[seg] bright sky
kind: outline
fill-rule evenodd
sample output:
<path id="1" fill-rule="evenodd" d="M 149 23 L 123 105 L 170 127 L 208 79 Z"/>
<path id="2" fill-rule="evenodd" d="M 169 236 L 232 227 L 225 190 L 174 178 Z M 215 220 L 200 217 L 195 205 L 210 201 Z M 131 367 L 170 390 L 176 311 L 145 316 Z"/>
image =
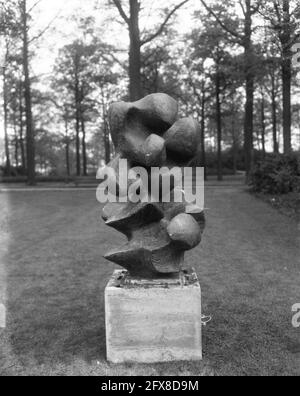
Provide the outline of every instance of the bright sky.
<path id="1" fill-rule="evenodd" d="M 39 61 L 35 68 L 41 73 L 50 72 L 57 50 L 68 41 L 72 41 L 76 36 L 76 25 L 70 20 L 66 23 L 66 19 L 71 18 L 74 14 L 80 16 L 88 16 L 92 15 L 96 18 L 96 22 L 99 29 L 104 40 L 119 45 L 125 49 L 127 48 L 128 40 L 128 36 L 126 30 L 116 21 L 120 19 L 117 9 L 112 9 L 107 7 L 108 0 L 42 0 L 36 9 L 33 27 L 34 31 L 42 30 L 53 18 L 58 17 L 51 26 L 56 29 L 56 33 L 53 28 L 48 31 L 40 42 Z M 145 4 L 147 11 L 145 17 L 141 22 L 141 32 L 147 25 L 152 26 L 162 20 L 156 12 L 162 8 L 161 0 L 142 0 L 142 4 Z M 192 13 L 196 10 L 199 5 L 199 0 L 190 0 L 189 5 L 180 10 L 180 18 L 177 19 L 177 29 L 183 33 L 189 30 L 191 26 Z M 179 0 L 164 0 L 164 7 L 171 6 L 180 2 Z M 35 0 L 29 0 L 34 4 Z"/>

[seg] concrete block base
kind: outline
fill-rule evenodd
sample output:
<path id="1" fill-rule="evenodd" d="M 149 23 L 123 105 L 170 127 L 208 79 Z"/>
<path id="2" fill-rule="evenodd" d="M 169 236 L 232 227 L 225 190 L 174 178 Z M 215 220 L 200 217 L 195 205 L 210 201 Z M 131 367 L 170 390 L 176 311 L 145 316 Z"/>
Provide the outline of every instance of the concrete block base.
<path id="1" fill-rule="evenodd" d="M 151 363 L 202 359 L 201 318 L 201 291 L 199 282 L 195 273 L 185 274 L 169 279 L 149 280 L 134 279 L 130 278 L 127 271 L 115 271 L 105 291 L 106 334 L 107 352 L 108 361 L 114 363 Z"/>

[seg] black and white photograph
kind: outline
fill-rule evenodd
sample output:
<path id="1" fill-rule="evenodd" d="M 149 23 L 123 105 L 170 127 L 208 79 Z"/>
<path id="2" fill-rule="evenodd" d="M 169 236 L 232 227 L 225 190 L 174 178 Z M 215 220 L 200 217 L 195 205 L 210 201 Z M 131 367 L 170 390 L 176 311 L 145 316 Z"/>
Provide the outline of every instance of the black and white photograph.
<path id="1" fill-rule="evenodd" d="M 298 377 L 300 373 L 300 1 L 295 0 L 0 0 L 0 377 L 89 377 L 95 379 L 89 385 L 92 393 L 119 392 L 130 394 L 145 392 L 199 392 L 202 388 L 202 377 Z"/>

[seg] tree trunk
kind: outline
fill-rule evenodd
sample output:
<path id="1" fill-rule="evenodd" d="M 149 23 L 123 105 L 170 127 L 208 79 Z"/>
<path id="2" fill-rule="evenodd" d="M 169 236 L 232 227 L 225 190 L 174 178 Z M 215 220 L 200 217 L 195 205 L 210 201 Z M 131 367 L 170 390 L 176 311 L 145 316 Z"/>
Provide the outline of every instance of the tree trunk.
<path id="1" fill-rule="evenodd" d="M 232 104 L 233 102 L 232 111 L 232 120 L 231 118 L 232 124 L 231 126 L 232 130 L 232 139 L 233 147 L 232 145 L 233 155 L 233 171 L 235 176 L 237 173 L 237 151 L 238 145 L 236 133 L 235 114 L 234 102 L 234 98 L 232 98 Z"/>
<path id="2" fill-rule="evenodd" d="M 292 150 L 291 143 L 291 65 L 290 61 L 286 59 L 283 63 L 282 67 L 283 85 L 283 126 L 284 148 L 284 153 L 288 153 Z"/>
<path id="3" fill-rule="evenodd" d="M 202 85 L 202 91 L 201 110 L 201 151 L 202 165 L 204 168 L 204 176 L 205 182 L 207 179 L 206 158 L 205 136 L 205 105 L 206 101 L 205 94 L 205 84 L 203 80 Z"/>
<path id="4" fill-rule="evenodd" d="M 82 149 L 83 167 L 83 175 L 86 176 L 87 176 L 87 161 L 86 144 L 86 139 L 85 122 L 84 117 L 85 116 L 81 115 L 81 121 L 82 139 Z"/>
<path id="5" fill-rule="evenodd" d="M 69 178 L 71 174 L 70 167 L 70 146 L 69 139 L 67 139 L 66 144 L 66 167 L 67 175 Z"/>
<path id="6" fill-rule="evenodd" d="M 278 141 L 277 136 L 277 105 L 276 98 L 275 79 L 275 75 L 272 74 L 271 79 L 271 86 L 272 106 L 272 121 L 273 141 L 273 149 L 274 153 L 278 153 L 279 151 Z"/>
<path id="7" fill-rule="evenodd" d="M 75 62 L 75 105 L 76 131 L 76 173 L 78 177 L 81 175 L 81 166 L 80 145 L 80 117 L 81 113 L 80 108 L 80 95 L 79 84 L 78 67 L 78 63 L 79 61 L 77 56 L 76 55 Z"/>
<path id="8" fill-rule="evenodd" d="M 6 166 L 6 172 L 9 177 L 11 174 L 11 167 L 10 154 L 9 147 L 8 126 L 8 105 L 7 92 L 6 71 L 5 67 L 3 67 L 3 100 L 4 120 L 4 132 L 5 146 Z"/>
<path id="9" fill-rule="evenodd" d="M 246 97 L 245 114 L 244 137 L 245 161 L 246 178 L 248 179 L 252 166 L 253 146 L 253 129 L 254 87 L 253 59 L 252 30 L 252 28 L 251 0 L 246 0 L 245 30 L 244 41 L 245 70 L 246 82 Z"/>
<path id="10" fill-rule="evenodd" d="M 106 119 L 104 121 L 104 136 L 105 154 L 105 160 L 106 164 L 110 164 L 109 163 L 111 159 L 110 144 L 110 139 L 109 134 L 108 127 Z"/>
<path id="11" fill-rule="evenodd" d="M 233 148 L 233 174 L 236 175 L 237 173 L 237 147 L 236 138 L 235 136 L 236 132 L 237 131 L 233 130 L 234 137 Z"/>
<path id="12" fill-rule="evenodd" d="M 26 168 L 26 164 L 25 149 L 23 131 L 23 85 L 24 84 L 20 83 L 19 90 L 19 126 L 20 124 L 19 137 L 20 147 L 21 155 L 22 167 L 24 171 Z"/>
<path id="13" fill-rule="evenodd" d="M 283 0 L 283 31 L 281 37 L 280 36 L 281 41 L 283 54 L 282 61 L 282 77 L 283 99 L 283 127 L 284 147 L 284 151 L 287 155 L 292 149 L 291 144 L 291 84 L 292 76 L 291 53 L 291 28 L 290 11 L 289 0 Z"/>
<path id="14" fill-rule="evenodd" d="M 129 61 L 129 74 L 130 84 L 129 88 L 130 94 L 130 100 L 135 101 L 141 99 L 142 95 L 141 82 L 141 44 L 140 37 L 139 20 L 140 4 L 138 0 L 130 0 L 130 8 L 129 31 L 130 42 Z"/>
<path id="15" fill-rule="evenodd" d="M 19 139 L 17 127 L 16 115 L 15 111 L 13 115 L 14 132 L 14 136 L 15 150 L 14 155 L 15 153 L 15 165 L 17 169 L 19 165 Z"/>
<path id="16" fill-rule="evenodd" d="M 105 101 L 105 97 L 103 89 L 101 89 L 102 99 L 102 110 L 103 118 L 104 138 L 105 158 L 105 163 L 108 164 L 110 163 L 111 157 L 110 138 L 108 124 L 106 114 Z"/>
<path id="17" fill-rule="evenodd" d="M 31 82 L 29 72 L 29 61 L 28 38 L 28 25 L 27 4 L 27 0 L 22 0 L 21 6 L 22 8 L 22 19 L 23 41 L 23 58 L 24 80 L 25 111 L 26 113 L 26 133 L 27 165 L 27 177 L 29 185 L 35 185 L 35 143 L 32 111 Z"/>
<path id="18" fill-rule="evenodd" d="M 218 155 L 218 180 L 221 181 L 223 180 L 222 158 L 222 118 L 221 111 L 220 90 L 220 78 L 219 71 L 217 71 L 216 78 L 216 106 L 217 126 L 217 135 Z"/>
<path id="19" fill-rule="evenodd" d="M 265 108 L 265 100 L 263 91 L 262 89 L 261 96 L 261 132 L 262 144 L 262 148 L 263 156 L 265 157 L 266 150 L 265 147 L 265 143 L 266 127 Z"/>
<path id="20" fill-rule="evenodd" d="M 66 162 L 66 168 L 67 176 L 70 177 L 70 143 L 68 133 L 68 119 L 66 115 L 65 120 L 65 144 Z"/>
<path id="21" fill-rule="evenodd" d="M 217 66 L 218 69 L 216 73 L 216 110 L 217 132 L 217 138 L 218 164 L 218 181 L 222 181 L 223 179 L 222 162 L 222 117 L 221 112 L 220 91 L 220 78 L 219 67 Z"/>

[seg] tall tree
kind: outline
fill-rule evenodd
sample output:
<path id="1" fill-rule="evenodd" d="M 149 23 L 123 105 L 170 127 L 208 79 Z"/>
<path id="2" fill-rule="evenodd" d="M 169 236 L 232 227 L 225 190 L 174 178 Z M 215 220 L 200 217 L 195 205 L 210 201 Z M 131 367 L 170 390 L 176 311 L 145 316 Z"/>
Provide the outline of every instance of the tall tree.
<path id="1" fill-rule="evenodd" d="M 263 86 L 261 86 L 260 89 L 260 97 L 258 102 L 259 108 L 259 112 L 260 116 L 259 118 L 260 124 L 261 138 L 260 136 L 262 150 L 263 156 L 264 157 L 266 153 L 266 104 L 265 91 Z"/>
<path id="2" fill-rule="evenodd" d="M 109 96 L 109 87 L 117 83 L 119 77 L 112 71 L 113 65 L 111 57 L 107 55 L 113 50 L 110 47 L 100 41 L 95 37 L 89 43 L 82 40 L 77 40 L 63 47 L 60 51 L 54 68 L 55 76 L 53 79 L 52 87 L 56 94 L 56 101 L 60 107 L 70 104 L 73 111 L 73 116 L 75 123 L 76 168 L 76 172 L 77 176 L 86 175 L 88 166 L 87 145 L 87 124 L 91 119 L 95 120 L 95 115 L 101 113 L 102 118 L 105 122 L 105 114 L 104 109 Z M 106 131 L 106 140 L 107 157 L 109 156 L 108 149 L 109 138 L 107 129 Z M 97 97 L 101 97 L 101 101 L 97 101 Z"/>
<path id="3" fill-rule="evenodd" d="M 86 129 L 85 124 L 86 122 L 85 117 L 82 113 L 81 115 L 81 122 L 82 140 L 82 149 L 83 167 L 83 176 L 87 176 L 87 157 L 86 140 Z"/>
<path id="4" fill-rule="evenodd" d="M 81 176 L 81 166 L 80 145 L 80 130 L 81 108 L 81 103 L 82 97 L 80 94 L 79 67 L 80 69 L 80 57 L 77 45 L 75 47 L 75 51 L 73 59 L 74 75 L 74 88 L 75 110 L 76 133 L 76 172 L 77 176 Z"/>
<path id="5" fill-rule="evenodd" d="M 107 116 L 107 112 L 106 105 L 108 101 L 107 98 L 105 91 L 105 86 L 102 81 L 100 90 L 101 94 L 101 102 L 100 104 L 102 108 L 103 128 L 104 147 L 105 151 L 105 163 L 109 165 L 111 158 L 111 147 L 110 143 L 109 126 Z"/>
<path id="6" fill-rule="evenodd" d="M 110 0 L 118 10 L 120 15 L 126 24 L 129 32 L 130 45 L 129 52 L 129 85 L 130 101 L 136 101 L 142 97 L 142 90 L 141 67 L 142 66 L 141 55 L 142 47 L 149 43 L 162 34 L 168 23 L 172 17 L 180 8 L 186 4 L 189 0 L 182 1 L 167 12 L 164 20 L 156 30 L 154 33 L 146 33 L 142 38 L 141 35 L 139 22 L 141 7 L 141 2 L 138 0 L 124 0 L 129 3 L 125 10 L 125 7 L 121 0 Z"/>
<path id="7" fill-rule="evenodd" d="M 165 69 L 170 67 L 170 63 L 173 61 L 171 53 L 170 43 L 171 39 L 168 32 L 166 30 L 166 34 L 161 36 L 159 41 L 155 42 L 154 45 L 148 45 L 144 50 L 142 54 L 142 67 L 141 71 L 142 83 L 142 89 L 143 95 L 160 92 L 165 92 L 169 89 L 166 85 L 168 82 L 168 74 Z"/>
<path id="8" fill-rule="evenodd" d="M 283 101 L 283 127 L 284 145 L 284 149 L 285 153 L 291 152 L 291 83 L 292 77 L 291 54 L 292 38 L 291 25 L 290 4 L 290 0 L 282 0 L 282 11 L 283 15 L 282 22 L 282 31 L 279 37 L 281 42 L 282 48 L 282 63 Z M 278 8 L 278 2 L 274 0 L 274 7 Z"/>
<path id="9" fill-rule="evenodd" d="M 18 99 L 19 101 L 19 134 L 21 154 L 22 166 L 23 170 L 25 170 L 27 161 L 26 160 L 25 148 L 24 129 L 24 117 L 23 94 L 23 81 L 19 81 Z"/>
<path id="10" fill-rule="evenodd" d="M 77 40 L 72 43 L 67 45 L 61 49 L 55 65 L 55 76 L 53 82 L 53 87 L 57 93 L 61 93 L 61 99 L 64 103 L 59 106 L 64 107 L 67 103 L 71 103 L 74 110 L 75 124 L 76 167 L 76 172 L 77 176 L 87 173 L 86 144 L 85 112 L 87 108 L 84 103 L 93 90 L 91 78 L 93 73 L 92 69 L 99 58 L 97 56 L 97 46 L 93 44 L 84 44 L 81 40 Z"/>
<path id="11" fill-rule="evenodd" d="M 279 151 L 278 137 L 277 128 L 277 102 L 276 97 L 277 99 L 275 77 L 276 76 L 272 75 L 271 80 L 271 86 L 272 106 L 272 120 L 273 140 L 273 149 L 274 153 L 278 153 Z"/>
<path id="12" fill-rule="evenodd" d="M 280 80 L 280 59 L 274 52 L 268 53 L 267 51 L 267 58 L 265 66 L 263 69 L 264 73 L 263 88 L 267 92 L 271 102 L 271 108 L 272 130 L 273 152 L 278 153 L 279 152 L 278 133 L 278 99 L 280 96 L 281 85 Z"/>
<path id="13" fill-rule="evenodd" d="M 264 32 L 264 40 L 256 46 L 258 55 L 257 62 L 259 66 L 256 73 L 256 80 L 261 92 L 264 92 L 264 101 L 266 106 L 265 110 L 267 111 L 269 106 L 271 111 L 271 116 L 273 148 L 274 153 L 278 153 L 279 149 L 277 133 L 278 125 L 277 117 L 281 86 L 281 77 L 280 73 L 281 65 L 281 55 L 278 46 L 274 40 L 274 36 L 266 26 Z"/>
<path id="14" fill-rule="evenodd" d="M 3 82 L 3 101 L 4 123 L 4 138 L 5 144 L 6 166 L 6 172 L 9 177 L 11 173 L 11 169 L 10 152 L 9 147 L 8 126 L 8 98 L 7 79 L 7 75 L 6 71 L 7 67 L 6 65 L 8 56 L 8 48 L 6 48 L 5 58 L 4 62 L 5 62 L 2 68 Z"/>
<path id="15" fill-rule="evenodd" d="M 263 3 L 263 8 L 261 9 L 261 13 L 270 24 L 270 28 L 275 32 L 281 47 L 281 62 L 282 84 L 283 117 L 284 152 L 288 153 L 292 150 L 291 139 L 292 113 L 291 115 L 291 96 L 292 74 L 292 65 L 291 61 L 292 55 L 292 47 L 297 41 L 300 36 L 298 31 L 300 20 L 300 6 L 298 1 L 290 0 L 272 0 L 272 2 L 267 2 Z"/>
<path id="16" fill-rule="evenodd" d="M 221 99 L 221 83 L 220 64 L 220 60 L 219 57 L 216 63 L 215 83 L 216 105 L 216 115 L 217 131 L 217 135 L 218 157 L 218 181 L 222 181 L 223 179 L 222 164 L 222 120 Z"/>
<path id="17" fill-rule="evenodd" d="M 105 163 L 108 164 L 111 159 L 112 150 L 110 138 L 108 118 L 107 119 L 108 109 L 108 105 L 112 100 L 113 97 L 120 95 L 119 91 L 117 95 L 114 92 L 117 85 L 119 79 L 119 75 L 111 72 L 112 66 L 111 61 L 106 60 L 108 61 L 98 64 L 99 71 L 95 77 L 94 82 L 96 88 L 99 93 L 99 100 L 97 100 L 97 112 L 99 115 L 101 120 L 103 136 L 103 143 L 105 155 Z"/>
<path id="18" fill-rule="evenodd" d="M 245 107 L 244 130 L 245 163 L 247 178 L 249 176 L 252 164 L 253 142 L 253 118 L 254 104 L 255 56 L 253 45 L 253 16 L 258 12 L 261 5 L 261 0 L 240 0 L 239 3 L 243 16 L 242 26 L 236 26 L 236 21 L 233 20 L 229 23 L 223 19 L 221 15 L 215 11 L 213 6 L 209 6 L 206 0 L 200 0 L 206 9 L 216 20 L 223 29 L 231 35 L 233 41 L 243 47 L 244 51 L 244 68 L 245 80 L 246 102 Z M 232 2 L 229 2 L 229 6 L 233 4 Z"/>
<path id="19" fill-rule="evenodd" d="M 64 104 L 61 109 L 62 111 L 62 115 L 64 122 L 64 136 L 63 141 L 65 145 L 65 153 L 66 173 L 69 178 L 71 175 L 70 151 L 70 147 L 71 139 L 69 132 L 69 125 L 71 117 L 70 116 L 70 107 L 68 104 Z"/>
<path id="20" fill-rule="evenodd" d="M 205 127 L 206 107 L 206 89 L 205 80 L 203 77 L 201 84 L 201 135 L 201 154 L 202 162 L 204 169 L 204 176 L 205 182 L 207 179 L 206 158 L 205 134 Z"/>
<path id="21" fill-rule="evenodd" d="M 24 82 L 25 105 L 26 121 L 26 133 L 27 169 L 28 185 L 35 185 L 35 149 L 34 128 L 32 112 L 32 103 L 31 82 L 29 66 L 29 56 L 28 21 L 28 17 L 27 0 L 21 0 L 20 7 L 21 13 L 22 29 L 23 51 L 23 60 Z"/>
<path id="22" fill-rule="evenodd" d="M 265 88 L 269 94 L 271 98 L 272 123 L 273 150 L 275 154 L 279 152 L 278 135 L 277 128 L 278 130 L 277 111 L 277 99 L 280 94 L 280 86 L 279 82 L 280 76 L 278 79 L 278 70 L 277 65 L 278 61 L 275 57 L 269 60 L 269 68 L 268 66 L 269 74 L 269 80 L 272 84 L 265 84 Z"/>
<path id="23" fill-rule="evenodd" d="M 3 102 L 4 124 L 4 139 L 6 162 L 6 172 L 9 176 L 11 173 L 11 163 L 9 146 L 8 125 L 8 89 L 7 84 L 8 74 L 7 70 L 10 59 L 11 53 L 11 45 L 15 35 L 16 31 L 15 14 L 14 9 L 12 3 L 6 3 L 2 1 L 0 3 L 0 36 L 2 40 L 1 45 L 4 45 L 2 50 L 3 54 L 2 64 L 0 65 L 3 79 Z"/>
<path id="24" fill-rule="evenodd" d="M 19 165 L 19 152 L 21 147 L 20 142 L 20 134 L 19 121 L 20 123 L 19 114 L 20 105 L 19 100 L 19 80 L 15 72 L 14 68 L 16 65 L 12 63 L 12 60 L 11 60 L 8 71 L 6 81 L 7 88 L 6 89 L 6 93 L 7 111 L 6 121 L 10 126 L 10 131 L 13 131 L 13 135 L 10 140 L 12 146 L 14 144 L 14 151 L 15 165 L 17 169 Z"/>
<path id="25" fill-rule="evenodd" d="M 50 102 L 54 103 L 55 107 L 59 112 L 59 118 L 62 118 L 63 122 L 63 129 L 64 129 L 62 141 L 65 147 L 65 167 L 67 176 L 70 177 L 71 175 L 71 167 L 70 150 L 70 146 L 72 141 L 72 137 L 70 133 L 70 124 L 73 119 L 73 108 L 71 104 L 67 101 L 65 97 L 61 105 L 60 100 L 62 98 L 57 98 L 58 94 L 56 90 L 56 96 L 51 92 L 49 96 Z"/>
<path id="26" fill-rule="evenodd" d="M 218 179 L 220 182 L 223 178 L 223 163 L 222 159 L 223 137 L 223 114 L 222 105 L 224 102 L 225 91 L 227 87 L 228 71 L 232 61 L 231 57 L 228 51 L 230 51 L 230 43 L 227 36 L 217 22 L 209 16 L 203 23 L 203 25 L 200 30 L 195 30 L 190 36 L 192 52 L 191 59 L 197 64 L 197 57 L 202 63 L 202 67 L 196 66 L 199 69 L 198 72 L 202 73 L 202 78 L 205 77 L 204 72 L 204 66 L 205 60 L 210 60 L 211 65 L 209 73 L 213 88 L 212 93 L 214 100 L 213 106 L 214 110 L 213 116 L 216 128 L 217 152 L 217 163 Z M 199 106 L 203 101 L 203 97 L 199 96 Z M 202 15 L 197 15 L 200 20 Z"/>

